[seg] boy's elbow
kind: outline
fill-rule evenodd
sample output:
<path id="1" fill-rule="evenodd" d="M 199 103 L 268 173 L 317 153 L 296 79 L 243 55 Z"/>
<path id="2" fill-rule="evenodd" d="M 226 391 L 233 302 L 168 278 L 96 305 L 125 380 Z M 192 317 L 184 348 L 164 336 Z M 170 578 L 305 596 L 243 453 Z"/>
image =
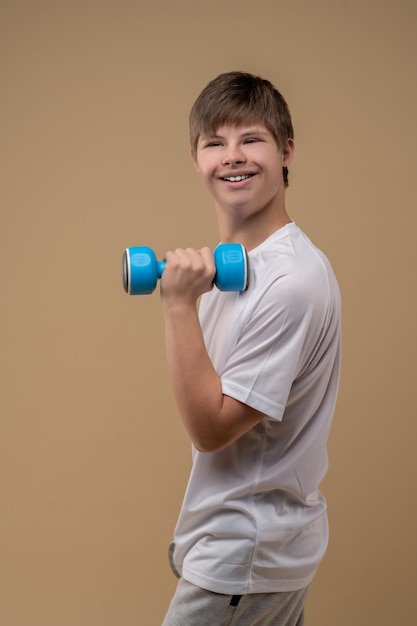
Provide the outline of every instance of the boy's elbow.
<path id="1" fill-rule="evenodd" d="M 192 439 L 193 446 L 197 449 L 196 450 L 202 453 L 212 453 L 217 452 L 223 449 L 229 445 L 234 440 L 223 436 L 209 436 L 206 434 L 204 435 L 195 435 Z"/>
<path id="2" fill-rule="evenodd" d="M 255 426 L 258 422 L 264 418 L 264 414 L 237 401 L 223 396 L 227 400 L 223 403 L 222 410 L 216 414 L 207 414 L 197 422 L 190 420 L 188 423 L 188 429 L 190 438 L 194 446 L 199 452 L 206 453 L 210 453 L 217 452 L 225 448 L 237 440 Z"/>
<path id="3" fill-rule="evenodd" d="M 212 453 L 220 451 L 222 449 L 228 445 L 229 444 L 216 444 L 213 442 L 209 443 L 203 442 L 205 443 L 193 441 L 194 448 L 199 452 L 202 453 Z"/>

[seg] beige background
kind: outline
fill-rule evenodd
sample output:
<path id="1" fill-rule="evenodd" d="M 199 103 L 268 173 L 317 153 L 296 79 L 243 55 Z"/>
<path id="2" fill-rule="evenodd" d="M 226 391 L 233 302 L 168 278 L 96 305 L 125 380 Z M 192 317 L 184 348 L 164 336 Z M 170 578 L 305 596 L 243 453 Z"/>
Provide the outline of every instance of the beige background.
<path id="1" fill-rule="evenodd" d="M 0 626 L 159 626 L 175 584 L 165 558 L 190 466 L 190 449 L 168 388 L 158 293 L 131 299 L 122 292 L 120 265 L 125 246 L 150 244 L 161 257 L 169 247 L 216 245 L 217 233 L 212 205 L 188 157 L 187 116 L 192 103 L 202 87 L 220 72 L 238 69 L 259 73 L 273 81 L 289 101 L 296 132 L 297 149 L 288 194 L 289 213 L 330 257 L 339 278 L 344 304 L 343 378 L 330 443 L 331 467 L 323 487 L 329 503 L 331 542 L 308 601 L 308 626 L 387 626 L 412 622 L 415 611 L 416 549 L 416 217 L 417 5 L 414 0 L 263 0 L 234 3 L 113 0 L 1 0 L 0 5 L 1 123 L 1 206 Z"/>

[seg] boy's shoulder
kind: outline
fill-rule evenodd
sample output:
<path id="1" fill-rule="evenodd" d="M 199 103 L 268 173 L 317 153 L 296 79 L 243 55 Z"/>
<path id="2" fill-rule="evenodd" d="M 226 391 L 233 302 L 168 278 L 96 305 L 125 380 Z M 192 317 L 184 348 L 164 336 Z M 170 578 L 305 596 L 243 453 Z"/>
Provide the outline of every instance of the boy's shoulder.
<path id="1" fill-rule="evenodd" d="M 271 302 L 285 299 L 287 303 L 294 299 L 309 302 L 315 302 L 320 295 L 328 291 L 330 285 L 336 282 L 330 262 L 326 256 L 307 236 L 297 224 L 292 222 L 283 228 L 277 231 L 249 254 L 250 281 L 252 282 L 252 289 L 257 288 L 258 293 Z"/>

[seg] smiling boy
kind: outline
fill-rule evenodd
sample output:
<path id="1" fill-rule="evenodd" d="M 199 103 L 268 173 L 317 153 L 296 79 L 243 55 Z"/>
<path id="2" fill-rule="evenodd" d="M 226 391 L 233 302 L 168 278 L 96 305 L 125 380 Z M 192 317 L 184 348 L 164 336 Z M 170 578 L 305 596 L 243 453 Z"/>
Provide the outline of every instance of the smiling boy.
<path id="1" fill-rule="evenodd" d="M 327 469 L 326 444 L 337 395 L 340 361 L 340 298 L 337 282 L 326 256 L 315 247 L 287 213 L 285 199 L 289 168 L 294 154 L 293 129 L 287 103 L 269 81 L 240 71 L 218 75 L 199 95 L 190 114 L 191 152 L 194 164 L 214 202 L 221 242 L 239 242 L 247 248 L 249 260 L 249 286 L 244 293 L 222 293 L 212 286 L 215 272 L 213 252 L 207 248 L 168 251 L 161 286 L 168 368 L 178 410 L 193 445 L 193 467 L 175 532 L 174 567 L 181 578 L 162 626 L 269 626 L 302 626 L 307 591 L 327 547 L 328 529 L 325 500 L 318 487 Z"/>

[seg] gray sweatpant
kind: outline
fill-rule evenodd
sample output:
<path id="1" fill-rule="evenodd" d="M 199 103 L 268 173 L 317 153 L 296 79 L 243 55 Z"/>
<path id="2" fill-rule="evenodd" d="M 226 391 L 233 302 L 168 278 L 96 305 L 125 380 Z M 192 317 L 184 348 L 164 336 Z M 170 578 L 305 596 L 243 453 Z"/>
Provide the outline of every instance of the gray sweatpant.
<path id="1" fill-rule="evenodd" d="M 204 590 L 180 579 L 162 626 L 304 626 L 303 610 L 304 604 L 308 592 L 308 588 L 292 592 L 260 593 L 237 596 L 219 594 Z"/>

